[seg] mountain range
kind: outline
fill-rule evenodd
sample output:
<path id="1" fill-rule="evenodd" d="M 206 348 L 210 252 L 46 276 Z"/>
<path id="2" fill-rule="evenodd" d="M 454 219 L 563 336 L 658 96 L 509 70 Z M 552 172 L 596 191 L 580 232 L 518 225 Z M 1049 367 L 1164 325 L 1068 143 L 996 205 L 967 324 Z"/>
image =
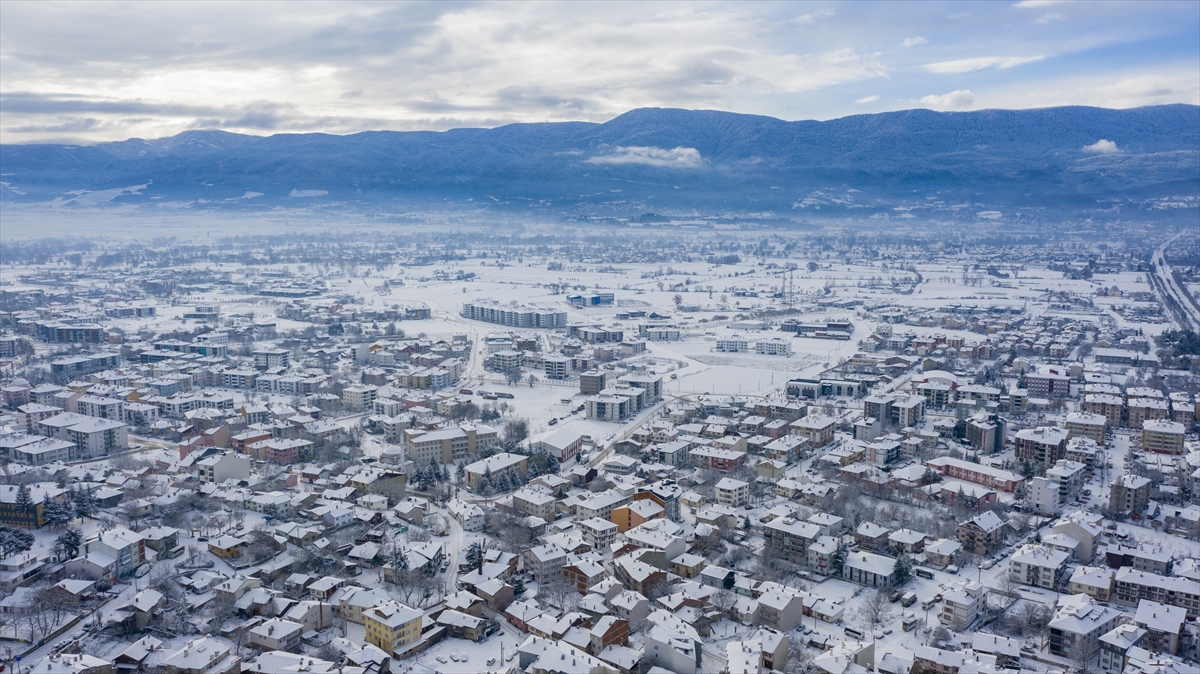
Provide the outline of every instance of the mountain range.
<path id="1" fill-rule="evenodd" d="M 0 200 L 9 203 L 44 203 L 68 208 L 129 205 L 242 210 L 325 207 L 387 212 L 420 207 L 507 209 L 600 215 L 757 213 L 792 219 L 834 217 L 949 217 L 977 219 L 1096 217 L 1196 218 L 1200 197 L 1200 106 L 1169 105 L 1120 110 L 1082 107 L 964 112 L 902 111 L 818 121 L 785 121 L 768 117 L 704 110 L 636 109 L 604 123 L 537 123 L 431 132 L 372 131 L 342 136 L 317 133 L 255 136 L 200 129 L 157 140 L 135 139 L 91 145 L 0 145 Z"/>

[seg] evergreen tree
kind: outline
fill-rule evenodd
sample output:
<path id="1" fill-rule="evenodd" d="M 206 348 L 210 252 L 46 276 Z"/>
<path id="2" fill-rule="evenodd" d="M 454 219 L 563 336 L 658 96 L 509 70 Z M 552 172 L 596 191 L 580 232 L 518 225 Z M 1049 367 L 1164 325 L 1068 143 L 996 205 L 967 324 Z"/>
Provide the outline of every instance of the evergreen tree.
<path id="1" fill-rule="evenodd" d="M 526 589 L 523 580 L 519 576 L 515 576 L 509 580 L 508 583 L 513 589 L 515 595 L 521 595 L 525 593 Z"/>
<path id="2" fill-rule="evenodd" d="M 67 560 L 75 557 L 78 553 L 83 541 L 81 533 L 78 529 L 72 528 L 64 531 L 57 537 L 54 545 L 54 549 L 60 560 Z"/>
<path id="3" fill-rule="evenodd" d="M 30 489 L 27 485 L 20 485 L 17 492 L 15 500 L 15 506 L 18 511 L 22 513 L 29 513 L 34 507 Z"/>
<path id="4" fill-rule="evenodd" d="M 2 525 L 0 525 L 0 558 L 10 556 L 17 553 L 29 550 L 32 546 L 34 542 L 34 537 L 32 533 L 24 530 Z"/>
<path id="5" fill-rule="evenodd" d="M 75 504 L 76 517 L 85 518 L 93 516 L 96 509 L 91 487 L 89 486 L 73 492 L 72 496 Z"/>
<path id="6" fill-rule="evenodd" d="M 399 545 L 396 545 L 393 550 L 392 566 L 395 571 L 401 573 L 407 572 L 409 569 L 408 559 L 403 550 Z"/>
<path id="7" fill-rule="evenodd" d="M 895 562 L 895 585 L 899 586 L 905 582 L 911 577 L 913 564 L 911 559 L 906 553 L 900 553 Z"/>
<path id="8" fill-rule="evenodd" d="M 466 561 L 471 568 L 481 569 L 484 556 L 484 552 L 480 543 L 476 541 L 469 546 L 466 552 Z"/>
<path id="9" fill-rule="evenodd" d="M 831 568 L 834 575 L 841 575 L 844 563 L 850 553 L 849 546 L 840 541 L 831 561 Z"/>
<path id="10" fill-rule="evenodd" d="M 71 522 L 74 518 L 74 504 L 68 501 L 64 502 L 57 499 L 52 498 L 48 495 L 43 499 L 42 510 L 43 518 L 50 527 L 60 528 Z"/>
<path id="11" fill-rule="evenodd" d="M 466 476 L 465 463 L 462 459 L 457 463 L 456 470 L 456 478 L 459 483 L 464 482 Z"/>

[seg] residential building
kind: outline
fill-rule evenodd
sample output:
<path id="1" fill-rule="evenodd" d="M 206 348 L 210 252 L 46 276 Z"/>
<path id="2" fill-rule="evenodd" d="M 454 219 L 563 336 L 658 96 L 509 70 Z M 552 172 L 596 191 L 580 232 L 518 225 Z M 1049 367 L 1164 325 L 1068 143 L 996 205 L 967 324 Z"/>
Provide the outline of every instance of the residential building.
<path id="1" fill-rule="evenodd" d="M 1025 429 L 1017 432 L 1015 439 L 1015 455 L 1018 461 L 1027 461 L 1047 467 L 1054 465 L 1057 461 L 1066 457 L 1066 446 L 1069 433 L 1066 429 L 1054 427 L 1039 427 L 1034 429 Z"/>
<path id="2" fill-rule="evenodd" d="M 1054 589 L 1065 570 L 1070 554 L 1038 544 L 1025 544 L 1013 554 L 1009 562 L 1009 575 L 1016 582 L 1032 586 Z"/>
<path id="3" fill-rule="evenodd" d="M 1007 525 L 992 511 L 986 511 L 968 521 L 961 523 L 957 529 L 957 538 L 967 552 L 978 555 L 986 556 L 996 549 L 1003 543 Z"/>
<path id="4" fill-rule="evenodd" d="M 456 427 L 433 430 L 406 429 L 403 434 L 408 458 L 420 465 L 426 465 L 435 460 L 441 463 L 452 464 L 475 457 L 480 451 L 495 448 L 499 443 L 499 431 L 484 424 L 462 424 Z"/>
<path id="5" fill-rule="evenodd" d="M 1105 443 L 1105 435 L 1108 425 L 1106 417 L 1102 414 L 1084 412 L 1069 414 L 1066 418 L 1065 425 L 1070 438 L 1081 437 L 1088 438 L 1102 447 Z"/>
<path id="6" fill-rule="evenodd" d="M 1100 651 L 1099 664 L 1100 670 L 1106 674 L 1123 674 L 1128 663 L 1128 656 L 1131 651 L 1138 650 L 1146 634 L 1145 630 L 1132 623 L 1123 623 L 1118 625 L 1112 630 L 1100 637 L 1099 642 Z"/>
<path id="7" fill-rule="evenodd" d="M 1024 478 L 1012 472 L 986 465 L 947 457 L 940 457 L 925 462 L 926 466 L 945 476 L 978 484 L 1000 491 L 1013 492 L 1024 483 Z"/>
<path id="8" fill-rule="evenodd" d="M 715 486 L 715 496 L 717 504 L 732 507 L 742 507 L 748 503 L 750 491 L 748 483 L 731 478 L 726 477 L 721 479 Z"/>
<path id="9" fill-rule="evenodd" d="M 810 447 L 817 448 L 823 447 L 833 441 L 837 423 L 835 418 L 819 414 L 810 414 L 810 415 L 792 422 L 789 426 L 791 434 L 805 439 Z"/>
<path id="10" fill-rule="evenodd" d="M 363 612 L 366 641 L 394 657 L 403 652 L 418 641 L 422 632 L 422 613 L 398 602 L 390 601 Z"/>
<path id="11" fill-rule="evenodd" d="M 939 616 L 941 622 L 960 632 L 965 630 L 986 610 L 988 589 L 979 582 L 968 580 L 957 581 L 943 589 L 943 603 L 942 610 Z"/>
<path id="12" fill-rule="evenodd" d="M 1113 608 L 1102 606 L 1088 595 L 1066 595 L 1059 598 L 1055 614 L 1048 626 L 1048 651 L 1052 654 L 1061 657 L 1074 657 L 1077 653 L 1098 650 L 1099 639 L 1114 628 L 1120 621 L 1122 614 Z"/>
<path id="13" fill-rule="evenodd" d="M 895 571 L 896 559 L 867 552 L 854 552 L 847 555 L 843 563 L 842 574 L 843 579 L 871 587 L 891 587 L 895 581 Z"/>
<path id="14" fill-rule="evenodd" d="M 772 554 L 786 561 L 796 564 L 807 564 L 807 549 L 821 534 L 821 529 L 817 525 L 787 517 L 781 517 L 773 520 L 763 525 L 763 530 L 766 547 L 770 549 Z"/>
<path id="15" fill-rule="evenodd" d="M 196 462 L 197 475 L 200 483 L 221 484 L 228 480 L 236 481 L 245 479 L 250 476 L 252 463 L 249 457 L 232 452 L 226 452 L 206 457 Z"/>
<path id="16" fill-rule="evenodd" d="M 499 453 L 487 458 L 470 464 L 465 467 L 468 486 L 472 489 L 478 489 L 485 478 L 493 480 L 502 474 L 512 474 L 523 473 L 528 470 L 528 457 L 509 453 Z"/>
<path id="17" fill-rule="evenodd" d="M 294 651 L 301 646 L 301 636 L 304 632 L 304 625 L 290 621 L 276 618 L 272 618 L 261 623 L 250 630 L 250 644 L 252 648 L 267 651 Z"/>
<path id="18" fill-rule="evenodd" d="M 88 553 L 97 552 L 108 556 L 117 561 L 117 572 L 120 577 L 128 577 L 147 561 L 145 537 L 124 527 L 118 526 L 103 532 L 84 542 L 83 552 Z"/>
<path id="19" fill-rule="evenodd" d="M 1129 513 L 1133 515 L 1139 515 L 1148 507 L 1151 483 L 1148 478 L 1126 473 L 1117 478 L 1110 486 L 1109 509 L 1115 513 Z"/>
<path id="20" fill-rule="evenodd" d="M 1084 594 L 1092 597 L 1099 602 L 1108 602 L 1113 592 L 1116 571 L 1110 568 L 1102 567 L 1079 566 L 1074 571 L 1069 580 L 1069 589 L 1072 594 Z"/>
<path id="21" fill-rule="evenodd" d="M 1185 426 L 1181 423 L 1162 419 L 1145 421 L 1142 426 L 1142 446 L 1146 451 L 1164 454 L 1177 455 L 1182 455 L 1184 450 Z"/>
<path id="22" fill-rule="evenodd" d="M 1056 484 L 1058 502 L 1060 506 L 1078 500 L 1082 488 L 1085 482 L 1085 472 L 1086 466 L 1080 463 L 1061 459 L 1055 462 L 1054 466 L 1046 470 L 1046 478 Z"/>
<path id="23" fill-rule="evenodd" d="M 1139 603 L 1133 622 L 1147 632 L 1140 647 L 1154 653 L 1178 654 L 1188 613 L 1182 607 L 1166 605 L 1143 599 Z"/>
<path id="24" fill-rule="evenodd" d="M 1193 578 L 1173 576 L 1164 576 L 1136 570 L 1131 567 L 1122 567 L 1117 571 L 1113 601 L 1118 604 L 1130 607 L 1138 606 L 1141 600 L 1148 600 L 1167 605 L 1181 607 L 1186 611 L 1189 618 L 1193 620 L 1200 618 L 1200 584 Z"/>
<path id="25" fill-rule="evenodd" d="M 184 647 L 167 656 L 162 662 L 167 674 L 235 674 L 241 670 L 241 658 L 232 652 L 232 647 L 222 640 L 206 636 L 189 640 Z"/>
<path id="26" fill-rule="evenodd" d="M 663 609 L 654 609 L 647 618 L 650 626 L 644 637 L 643 653 L 644 662 L 661 667 L 676 674 L 695 674 L 701 670 L 702 649 L 703 643 L 695 627 L 673 614 Z"/>

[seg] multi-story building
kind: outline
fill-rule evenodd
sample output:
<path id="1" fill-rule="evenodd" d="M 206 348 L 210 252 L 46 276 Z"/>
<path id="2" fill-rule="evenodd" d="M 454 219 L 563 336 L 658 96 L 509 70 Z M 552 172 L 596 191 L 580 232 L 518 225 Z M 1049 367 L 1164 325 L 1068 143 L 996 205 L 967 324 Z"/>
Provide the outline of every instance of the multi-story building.
<path id="1" fill-rule="evenodd" d="M 1026 544 L 1013 554 L 1009 562 L 1009 575 L 1016 582 L 1032 586 L 1054 589 L 1065 570 L 1071 554 L 1036 544 Z"/>
<path id="2" fill-rule="evenodd" d="M 28 506 L 23 506 L 21 495 L 22 487 L 15 485 L 0 485 L 0 525 L 26 529 L 37 529 L 45 524 L 43 505 L 48 499 L 64 500 L 67 496 L 68 492 L 55 486 L 51 483 L 39 483 L 24 486 L 28 489 Z"/>
<path id="3" fill-rule="evenodd" d="M 731 478 L 726 477 L 721 479 L 715 486 L 715 496 L 717 504 L 732 507 L 741 507 L 747 504 L 749 500 L 749 484 L 745 482 Z"/>
<path id="4" fill-rule="evenodd" d="M 870 587 L 881 587 L 886 588 L 894 585 L 896 579 L 895 569 L 897 559 L 868 552 L 854 552 L 847 555 L 843 563 L 841 578 Z"/>
<path id="5" fill-rule="evenodd" d="M 1069 414 L 1066 419 L 1065 425 L 1070 438 L 1081 437 L 1088 438 L 1102 447 L 1105 443 L 1105 435 L 1108 425 L 1105 415 L 1096 413 L 1083 412 Z"/>
<path id="6" fill-rule="evenodd" d="M 394 657 L 403 652 L 409 647 L 419 641 L 422 630 L 422 612 L 394 601 L 382 604 L 363 612 L 366 641 Z"/>
<path id="7" fill-rule="evenodd" d="M 1171 606 L 1148 600 L 1140 600 L 1133 622 L 1146 631 L 1141 647 L 1152 652 L 1174 655 L 1178 654 L 1187 617 L 1185 609 L 1177 606 Z"/>
<path id="8" fill-rule="evenodd" d="M 750 351 L 749 341 L 740 335 L 735 335 L 724 338 L 719 338 L 716 342 L 716 351 L 723 353 L 745 353 Z"/>
<path id="9" fill-rule="evenodd" d="M 1164 576 L 1136 570 L 1131 567 L 1123 567 L 1117 571 L 1113 601 L 1118 604 L 1131 607 L 1137 606 L 1142 599 L 1183 608 L 1190 619 L 1200 618 L 1200 585 L 1194 579 L 1174 576 Z"/>
<path id="10" fill-rule="evenodd" d="M 567 328 L 567 313 L 563 311 L 536 309 L 538 308 L 504 305 L 493 302 L 485 302 L 464 304 L 461 315 L 468 319 L 520 328 Z"/>
<path id="11" fill-rule="evenodd" d="M 1120 621 L 1122 614 L 1115 609 L 1101 605 L 1090 596 L 1077 594 L 1060 597 L 1055 615 L 1048 626 L 1049 635 L 1048 649 L 1051 654 L 1061 657 L 1070 657 L 1080 652 L 1091 652 L 1103 635 L 1111 631 Z"/>
<path id="12" fill-rule="evenodd" d="M 1110 487 L 1109 510 L 1115 513 L 1141 514 L 1148 506 L 1151 481 L 1147 478 L 1130 474 L 1124 474 L 1112 482 Z"/>
<path id="13" fill-rule="evenodd" d="M 1182 423 L 1160 419 L 1146 420 L 1142 426 L 1142 446 L 1146 451 L 1165 454 L 1178 455 L 1183 454 L 1184 446 L 1185 427 Z"/>
<path id="14" fill-rule="evenodd" d="M 1044 373 L 1031 373 L 1026 375 L 1026 386 L 1029 397 L 1048 398 L 1064 398 L 1070 394 L 1070 378 L 1066 375 L 1049 372 Z"/>
<path id="15" fill-rule="evenodd" d="M 773 520 L 763 525 L 763 530 L 766 546 L 774 556 L 795 564 L 807 564 L 807 549 L 821 534 L 821 528 L 815 524 L 786 517 L 781 517 Z"/>
<path id="16" fill-rule="evenodd" d="M 795 435 L 805 439 L 811 448 L 820 448 L 833 441 L 837 423 L 835 418 L 819 414 L 810 414 L 810 415 L 792 422 L 789 426 L 791 435 Z"/>
<path id="17" fill-rule="evenodd" d="M 485 478 L 495 479 L 502 474 L 514 474 L 528 472 L 528 457 L 509 453 L 500 453 L 470 464 L 465 467 L 468 485 L 472 489 L 478 489 Z"/>
<path id="18" fill-rule="evenodd" d="M 1012 472 L 990 466 L 947 457 L 940 457 L 925 462 L 926 466 L 945 476 L 982 485 L 999 491 L 1013 492 L 1023 484 L 1024 478 Z"/>
<path id="19" fill-rule="evenodd" d="M 583 540 L 594 550 L 603 554 L 615 542 L 618 531 L 618 525 L 605 519 L 596 517 L 580 521 L 578 524 Z"/>
<path id="20" fill-rule="evenodd" d="M 1108 427 L 1118 427 L 1122 425 L 1124 410 L 1124 399 L 1112 393 L 1090 393 L 1084 396 L 1084 408 L 1085 412 L 1104 416 Z"/>
<path id="21" fill-rule="evenodd" d="M 342 396 L 343 402 L 350 410 L 368 410 L 372 407 L 378 391 L 376 386 L 360 385 L 344 388 Z"/>
<path id="22" fill-rule="evenodd" d="M 941 622 L 950 626 L 957 631 L 963 631 L 982 614 L 987 605 L 988 589 L 979 582 L 968 580 L 960 580 L 941 591 L 944 596 L 942 610 L 939 616 Z"/>
<path id="23" fill-rule="evenodd" d="M 1131 398 L 1127 403 L 1128 427 L 1135 429 L 1143 429 L 1145 421 L 1164 420 L 1170 418 L 1170 406 L 1168 402 L 1162 399 L 1146 398 Z"/>
<path id="24" fill-rule="evenodd" d="M 607 374 L 601 371 L 595 370 L 580 373 L 579 377 L 580 387 L 580 393 L 584 395 L 597 395 L 607 387 Z"/>
<path id="25" fill-rule="evenodd" d="M 1114 629 L 1103 635 L 1099 638 L 1100 654 L 1099 665 L 1102 672 L 1106 674 L 1123 674 L 1127 665 L 1128 655 L 1132 649 L 1139 648 L 1146 634 L 1145 630 L 1132 623 L 1118 624 Z"/>
<path id="26" fill-rule="evenodd" d="M 116 560 L 117 564 L 117 572 L 120 577 L 126 577 L 135 572 L 147 560 L 145 537 L 124 527 L 118 526 L 103 532 L 86 541 L 84 545 L 84 553 L 102 553 Z"/>
<path id="27" fill-rule="evenodd" d="M 1078 499 L 1085 480 L 1085 473 L 1086 465 L 1066 460 L 1058 460 L 1053 467 L 1046 469 L 1046 477 L 1056 485 L 1058 504 L 1063 505 Z"/>
<path id="28" fill-rule="evenodd" d="M 1069 433 L 1066 429 L 1054 427 L 1039 427 L 1034 429 L 1025 429 L 1018 432 L 1015 438 L 1015 455 L 1018 460 L 1029 461 L 1047 467 L 1054 465 L 1058 460 L 1065 458 L 1067 441 Z"/>
<path id="29" fill-rule="evenodd" d="M 287 369 L 290 365 L 290 351 L 283 349 L 276 349 L 265 348 L 253 350 L 253 355 L 255 363 L 255 368 L 259 370 L 267 370 L 280 368 Z"/>
<path id="30" fill-rule="evenodd" d="M 557 500 L 548 490 L 531 487 L 525 487 L 515 492 L 512 496 L 512 506 L 516 510 L 532 516 L 538 517 L 548 522 L 553 521 Z"/>
<path id="31" fill-rule="evenodd" d="M 708 446 L 702 446 L 691 449 L 688 455 L 689 461 L 694 465 L 700 468 L 723 471 L 735 470 L 745 464 L 747 452 Z"/>
<path id="32" fill-rule="evenodd" d="M 428 431 L 416 429 L 404 429 L 404 441 L 408 458 L 412 460 L 419 466 L 429 465 L 434 460 L 441 463 L 453 464 L 476 456 L 483 450 L 495 448 L 499 443 L 499 431 L 484 424 L 462 424 L 461 426 Z"/>
<path id="33" fill-rule="evenodd" d="M 1115 569 L 1102 567 L 1078 566 L 1074 571 L 1069 580 L 1069 589 L 1072 594 L 1087 594 L 1099 602 L 1107 602 L 1111 597 L 1114 585 Z"/>
<path id="34" fill-rule="evenodd" d="M 967 552 L 979 555 L 988 555 L 1003 543 L 1007 525 L 992 511 L 986 511 L 969 520 L 961 523 L 957 529 L 957 538 Z"/>

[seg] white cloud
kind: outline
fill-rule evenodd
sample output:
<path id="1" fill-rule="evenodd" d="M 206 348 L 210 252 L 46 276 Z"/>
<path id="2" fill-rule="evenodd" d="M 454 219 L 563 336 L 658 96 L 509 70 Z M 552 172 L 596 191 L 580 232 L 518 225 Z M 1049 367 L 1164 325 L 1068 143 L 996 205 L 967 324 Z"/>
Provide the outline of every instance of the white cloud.
<path id="1" fill-rule="evenodd" d="M 939 74 L 958 74 L 993 67 L 1000 69 L 1006 69 L 1046 59 L 1045 54 L 1027 57 L 979 57 L 939 62 L 928 64 L 921 66 L 928 72 Z"/>
<path id="2" fill-rule="evenodd" d="M 872 95 L 862 98 L 856 99 L 856 103 L 861 104 L 867 104 L 875 102 L 879 100 L 880 96 L 876 95 Z"/>
<path id="3" fill-rule="evenodd" d="M 616 147 L 613 153 L 589 158 L 585 163 L 602 164 L 636 164 L 659 167 L 676 168 L 699 168 L 703 163 L 700 153 L 694 148 L 677 147 L 673 149 L 667 149 L 655 147 L 631 146 L 629 147 Z"/>
<path id="4" fill-rule="evenodd" d="M 1034 20 L 1033 23 L 1041 25 L 1047 24 L 1053 21 L 1066 19 L 1063 15 L 1054 12 L 1050 12 Z"/>
<path id="5" fill-rule="evenodd" d="M 315 189 L 292 189 L 288 196 L 297 198 L 322 196 L 328 194 L 328 191 Z"/>
<path id="6" fill-rule="evenodd" d="M 1014 7 L 1025 8 L 1035 8 L 1048 6 L 1057 4 L 1061 4 L 1064 0 L 1021 0 L 1013 5 Z"/>
<path id="7" fill-rule="evenodd" d="M 975 99 L 975 95 L 969 90 L 957 90 L 943 95 L 929 95 L 921 98 L 920 103 L 934 109 L 943 110 L 961 110 L 973 106 Z"/>
<path id="8" fill-rule="evenodd" d="M 909 47 L 927 44 L 929 42 L 926 38 L 918 36 L 906 38 L 902 43 L 902 46 Z"/>
<path id="9" fill-rule="evenodd" d="M 1104 139 L 1100 139 L 1095 143 L 1083 147 L 1082 150 L 1087 153 L 1100 154 L 1113 154 L 1121 152 L 1115 142 Z"/>

